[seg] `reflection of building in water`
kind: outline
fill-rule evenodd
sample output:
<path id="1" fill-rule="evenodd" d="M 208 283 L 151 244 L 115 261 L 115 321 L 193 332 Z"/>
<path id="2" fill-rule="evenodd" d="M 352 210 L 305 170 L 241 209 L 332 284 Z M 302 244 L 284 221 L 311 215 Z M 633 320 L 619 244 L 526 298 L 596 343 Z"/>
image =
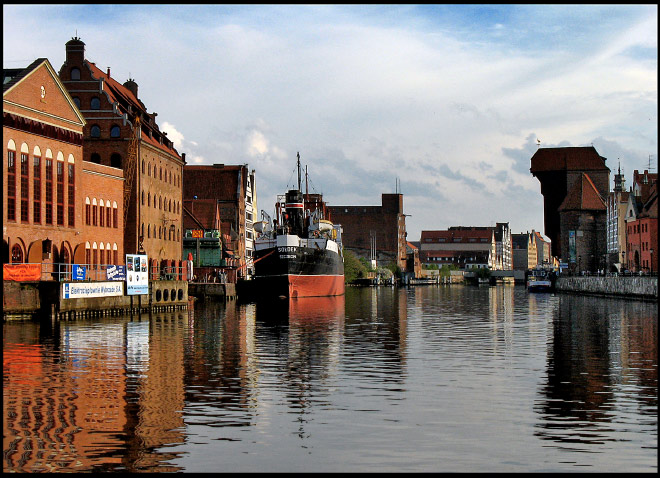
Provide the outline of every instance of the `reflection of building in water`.
<path id="1" fill-rule="evenodd" d="M 649 396 L 630 397 L 657 413 L 657 310 L 646 303 L 561 294 L 553 321 L 554 325 L 553 339 L 548 351 L 547 384 L 540 391 L 541 397 L 538 401 L 537 412 L 542 415 L 536 434 L 545 439 L 568 443 L 575 447 L 579 443 L 593 443 L 617 439 L 610 432 L 610 423 L 615 414 L 611 409 L 616 398 L 617 386 L 630 381 L 649 383 Z M 645 387 L 637 387 L 643 395 Z"/>

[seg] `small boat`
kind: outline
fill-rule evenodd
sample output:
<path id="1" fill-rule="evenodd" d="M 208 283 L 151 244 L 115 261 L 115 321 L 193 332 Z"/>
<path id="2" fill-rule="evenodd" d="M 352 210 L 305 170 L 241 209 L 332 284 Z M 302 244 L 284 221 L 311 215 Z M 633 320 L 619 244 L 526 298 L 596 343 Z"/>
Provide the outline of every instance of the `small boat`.
<path id="1" fill-rule="evenodd" d="M 550 292 L 553 288 L 553 284 L 550 276 L 550 272 L 546 270 L 542 269 L 535 269 L 530 271 L 528 276 L 527 283 L 527 287 L 529 292 Z"/>
<path id="2" fill-rule="evenodd" d="M 329 220 L 326 206 L 320 194 L 301 193 L 300 154 L 297 155 L 298 188 L 289 190 L 283 195 L 278 196 L 275 206 L 276 218 L 272 221 L 266 213 L 262 211 L 263 221 L 259 224 L 258 235 L 254 242 L 254 274 L 250 286 L 253 295 L 290 298 L 305 297 L 322 297 L 343 295 L 345 291 L 344 274 L 343 249 L 341 239 L 341 226 L 333 223 Z"/>

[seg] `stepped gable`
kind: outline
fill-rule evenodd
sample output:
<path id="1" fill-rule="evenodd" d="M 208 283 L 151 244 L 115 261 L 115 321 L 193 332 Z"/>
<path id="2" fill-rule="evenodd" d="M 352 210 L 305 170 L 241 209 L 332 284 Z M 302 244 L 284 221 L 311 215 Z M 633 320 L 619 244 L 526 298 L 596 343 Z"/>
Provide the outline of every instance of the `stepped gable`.
<path id="1" fill-rule="evenodd" d="M 116 104 L 121 113 L 125 113 L 130 117 L 134 116 L 127 111 L 127 106 L 130 105 L 134 110 L 133 115 L 137 111 L 141 112 L 143 116 L 147 116 L 153 118 L 155 114 L 149 114 L 146 109 L 145 105 L 135 95 L 131 90 L 114 79 L 105 72 L 98 68 L 95 64 L 85 60 L 94 78 L 103 79 L 104 83 L 103 91 L 109 98 L 112 103 Z M 141 140 L 157 148 L 175 156 L 181 160 L 181 157 L 170 140 L 161 142 L 154 137 L 147 134 L 143 134 Z M 154 121 L 148 125 L 156 131 L 160 131 L 154 119 Z"/>
<path id="2" fill-rule="evenodd" d="M 582 172 L 580 180 L 576 181 L 573 187 L 568 193 L 559 208 L 558 211 L 573 210 L 607 210 L 606 203 L 600 195 L 588 174 Z"/>

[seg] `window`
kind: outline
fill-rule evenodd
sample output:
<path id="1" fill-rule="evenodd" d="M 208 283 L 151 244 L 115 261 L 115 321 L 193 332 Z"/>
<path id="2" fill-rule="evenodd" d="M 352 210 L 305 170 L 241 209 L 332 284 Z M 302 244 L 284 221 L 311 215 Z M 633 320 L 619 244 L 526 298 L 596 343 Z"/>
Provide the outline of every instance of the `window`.
<path id="1" fill-rule="evenodd" d="M 94 163 L 99 164 L 101 163 L 101 158 L 99 154 L 97 153 L 92 153 L 90 159 L 90 161 Z"/>
<path id="2" fill-rule="evenodd" d="M 89 226 L 90 224 L 91 226 L 91 206 L 90 201 L 88 197 L 86 197 L 85 200 L 85 224 Z"/>
<path id="3" fill-rule="evenodd" d="M 99 226 L 104 228 L 105 224 L 105 205 L 103 200 L 100 200 L 99 207 Z"/>
<path id="4" fill-rule="evenodd" d="M 7 219 L 11 221 L 16 221 L 16 176 L 15 151 L 10 150 L 8 153 L 8 165 L 7 169 L 8 175 L 7 200 Z"/>
<path id="5" fill-rule="evenodd" d="M 100 136 L 100 127 L 97 125 L 92 125 L 90 131 L 90 133 L 91 137 L 95 138 L 99 138 Z"/>
<path id="6" fill-rule="evenodd" d="M 110 162 L 111 167 L 120 168 L 122 167 L 122 162 L 121 155 L 117 153 L 114 153 L 111 155 Z"/>
<path id="7" fill-rule="evenodd" d="M 110 136 L 113 138 L 119 138 L 120 136 L 120 127 L 116 125 L 113 125 L 110 131 Z"/>
<path id="8" fill-rule="evenodd" d="M 95 197 L 92 201 L 92 224 L 93 226 L 97 226 L 98 222 L 98 208 L 96 199 Z"/>
<path id="9" fill-rule="evenodd" d="M 12 247 L 11 256 L 11 262 L 14 263 L 23 263 L 23 251 L 20 245 L 15 243 Z"/>
<path id="10" fill-rule="evenodd" d="M 41 224 L 41 158 L 35 155 L 33 158 L 33 223 L 37 224 Z"/>
<path id="11" fill-rule="evenodd" d="M 72 228 L 75 227 L 75 167 L 74 163 L 68 163 L 68 226 Z"/>
<path id="12" fill-rule="evenodd" d="M 72 98 L 76 106 L 80 109 L 81 102 L 80 101 L 79 97 L 74 97 Z"/>
<path id="13" fill-rule="evenodd" d="M 46 185 L 46 215 L 45 213 L 46 224 L 53 225 L 53 198 L 54 194 L 53 173 L 53 162 L 52 158 L 46 158 L 45 168 L 46 180 L 45 187 Z"/>
<path id="14" fill-rule="evenodd" d="M 29 155 L 25 153 L 21 153 L 21 161 L 20 168 L 21 176 L 20 180 L 21 184 L 21 222 L 26 223 L 29 221 L 29 214 L 28 210 L 29 204 Z"/>
<path id="15" fill-rule="evenodd" d="M 80 80 L 80 70 L 77 68 L 72 68 L 71 71 L 71 80 Z"/>
<path id="16" fill-rule="evenodd" d="M 106 212 L 106 226 L 108 227 L 112 227 L 112 209 L 110 206 L 109 200 L 107 203 Z"/>
<path id="17" fill-rule="evenodd" d="M 92 110 L 99 110 L 100 108 L 100 100 L 98 97 L 94 97 L 91 99 L 90 106 Z"/>
<path id="18" fill-rule="evenodd" d="M 57 225 L 64 225 L 64 161 L 57 160 Z"/>
<path id="19" fill-rule="evenodd" d="M 113 226 L 114 228 L 118 228 L 118 214 L 117 203 L 115 202 L 113 202 Z"/>

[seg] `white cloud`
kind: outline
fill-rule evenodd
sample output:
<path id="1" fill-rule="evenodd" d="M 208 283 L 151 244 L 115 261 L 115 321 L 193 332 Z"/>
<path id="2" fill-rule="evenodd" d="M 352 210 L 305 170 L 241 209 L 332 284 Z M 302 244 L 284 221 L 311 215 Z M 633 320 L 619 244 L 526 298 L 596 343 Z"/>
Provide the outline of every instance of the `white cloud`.
<path id="1" fill-rule="evenodd" d="M 4 6 L 3 59 L 7 68 L 29 64 L 34 58 L 48 56 L 57 71 L 64 60 L 64 44 L 75 32 L 62 36 L 74 23 L 86 46 L 87 56 L 112 69 L 113 77 L 136 77 L 141 99 L 150 111 L 158 111 L 161 128 L 191 163 L 247 164 L 256 171 L 260 206 L 269 211 L 276 194 L 285 190 L 299 150 L 316 186 L 331 204 L 378 205 L 383 192 L 394 192 L 397 177 L 401 181 L 410 240 L 418 239 L 420 230 L 510 221 L 516 230 L 543 230 L 542 198 L 538 181 L 529 175 L 529 162 L 539 136 L 545 146 L 594 144 L 613 169 L 620 155 L 624 170 L 643 169 L 650 153 L 657 159 L 657 6 L 572 6 L 514 5 L 494 6 L 486 17 L 478 17 L 478 9 L 445 5 L 415 6 L 204 6 L 38 7 Z M 91 10 L 98 23 L 86 25 L 82 8 Z M 140 48 L 134 48 L 138 30 Z"/>

